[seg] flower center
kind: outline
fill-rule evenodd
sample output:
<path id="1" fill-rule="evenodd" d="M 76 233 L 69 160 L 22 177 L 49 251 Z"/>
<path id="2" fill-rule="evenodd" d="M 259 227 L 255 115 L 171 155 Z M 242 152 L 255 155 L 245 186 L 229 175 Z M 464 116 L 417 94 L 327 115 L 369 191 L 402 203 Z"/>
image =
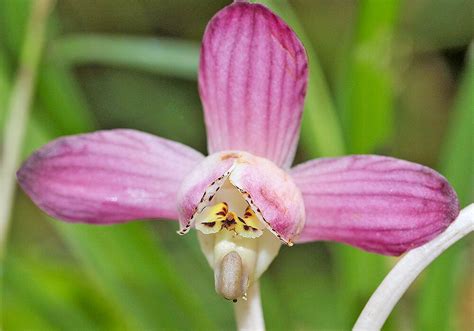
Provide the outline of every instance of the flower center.
<path id="1" fill-rule="evenodd" d="M 204 208 L 196 217 L 195 227 L 198 231 L 198 237 L 203 251 L 209 263 L 214 270 L 216 291 L 227 299 L 235 301 L 240 298 L 245 298 L 248 287 L 257 280 L 276 255 L 281 245 L 280 240 L 266 228 L 243 197 L 241 192 L 227 179 L 213 197 L 212 204 Z"/>

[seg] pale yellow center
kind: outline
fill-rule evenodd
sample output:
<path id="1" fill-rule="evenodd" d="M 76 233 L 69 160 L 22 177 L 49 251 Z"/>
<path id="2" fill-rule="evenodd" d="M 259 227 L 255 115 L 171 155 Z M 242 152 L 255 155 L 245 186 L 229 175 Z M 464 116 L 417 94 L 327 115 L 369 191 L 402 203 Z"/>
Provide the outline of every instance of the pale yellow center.
<path id="1" fill-rule="evenodd" d="M 212 199 L 211 204 L 204 208 L 196 217 L 195 226 L 198 231 L 198 237 L 203 251 L 215 273 L 215 279 L 216 291 L 227 299 L 235 301 L 240 298 L 245 298 L 248 287 L 257 280 L 276 255 L 281 245 L 280 241 L 266 228 L 244 198 L 239 190 L 228 179 L 218 190 Z"/>

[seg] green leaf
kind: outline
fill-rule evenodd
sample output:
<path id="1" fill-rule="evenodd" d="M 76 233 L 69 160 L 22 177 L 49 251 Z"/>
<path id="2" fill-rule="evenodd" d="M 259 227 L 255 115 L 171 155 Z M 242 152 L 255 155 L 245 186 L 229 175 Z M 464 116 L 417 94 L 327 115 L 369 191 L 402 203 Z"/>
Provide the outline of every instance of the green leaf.
<path id="1" fill-rule="evenodd" d="M 466 61 L 467 63 L 462 81 L 454 104 L 452 118 L 449 128 L 447 138 L 441 158 L 441 163 L 440 167 L 441 171 L 447 178 L 456 190 L 462 206 L 465 206 L 474 200 L 474 143 L 473 134 L 474 112 L 474 44 L 471 44 Z"/>
<path id="2" fill-rule="evenodd" d="M 342 99 L 342 108 L 347 140 L 350 153 L 370 153 L 391 134 L 393 122 L 392 114 L 394 97 L 393 74 L 391 66 L 391 57 L 393 53 L 393 34 L 398 16 L 400 1 L 396 0 L 381 1 L 377 0 L 365 0 L 360 2 L 355 34 L 352 46 L 348 53 L 346 75 L 340 84 Z"/>
<path id="3" fill-rule="evenodd" d="M 19 54 L 22 44 L 26 29 L 26 25 L 31 9 L 31 0 L 2 0 L 0 3 L 0 37 L 4 47 L 10 52 L 14 54 Z"/>
<path id="4" fill-rule="evenodd" d="M 41 109 L 37 109 L 36 116 L 43 119 L 43 124 L 49 131 L 55 135 L 84 133 L 95 128 L 96 124 L 91 113 L 88 108 L 88 105 L 79 87 L 76 79 L 66 67 L 46 61 L 41 68 L 38 81 L 38 92 Z"/>
<path id="5" fill-rule="evenodd" d="M 441 172 L 445 175 L 456 190 L 462 207 L 473 201 L 474 173 L 474 141 L 472 137 L 474 118 L 474 44 L 471 44 L 468 54 L 467 63 L 462 81 L 454 105 L 453 112 L 445 147 L 441 159 Z M 470 277 L 471 270 L 468 256 L 461 253 L 468 243 L 461 242 L 440 256 L 427 270 L 426 278 L 422 288 L 417 306 L 416 323 L 416 329 L 453 330 L 457 311 L 457 302 L 463 293 L 456 280 Z"/>
<path id="6" fill-rule="evenodd" d="M 199 44 L 191 41 L 179 41 L 171 39 L 127 36 L 97 35 L 77 35 L 63 38 L 55 41 L 52 47 L 52 58 L 63 62 L 69 65 L 96 64 L 125 67 L 187 79 L 196 79 L 199 55 Z"/>
<path id="7" fill-rule="evenodd" d="M 78 301 L 87 301 L 93 313 L 100 313 L 102 326 L 107 328 L 107 314 L 102 310 L 98 310 L 97 304 L 104 305 L 103 298 L 98 298 L 94 288 L 80 279 L 77 270 L 71 270 L 71 265 L 59 264 L 52 264 L 50 260 L 46 261 L 33 259 L 29 256 L 11 254 L 5 263 L 5 304 L 4 308 L 5 328 L 12 330 L 22 326 L 30 329 L 57 330 L 69 329 L 72 325 L 79 330 L 97 330 L 97 316 L 88 316 L 87 312 L 78 310 L 76 306 Z M 24 321 L 23 311 L 29 314 L 28 321 Z"/>
<path id="8" fill-rule="evenodd" d="M 167 257 L 166 252 L 152 236 L 151 228 L 142 223 L 132 223 L 103 228 L 86 225 L 75 225 L 56 222 L 57 228 L 80 259 L 93 280 L 104 290 L 104 294 L 113 299 L 122 311 L 124 321 L 131 322 L 127 326 L 132 329 L 194 329 L 211 330 L 216 328 L 199 299 L 192 289 L 192 283 L 187 283 L 181 274 L 179 274 Z"/>

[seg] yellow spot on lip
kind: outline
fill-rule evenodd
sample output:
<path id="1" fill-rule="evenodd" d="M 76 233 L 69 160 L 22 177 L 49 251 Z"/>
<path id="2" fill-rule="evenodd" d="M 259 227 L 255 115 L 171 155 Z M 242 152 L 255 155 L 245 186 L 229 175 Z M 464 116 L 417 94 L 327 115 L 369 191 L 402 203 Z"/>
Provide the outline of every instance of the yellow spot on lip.
<path id="1" fill-rule="evenodd" d="M 251 208 L 247 207 L 243 216 L 244 217 L 239 217 L 235 212 L 229 211 L 227 203 L 223 202 L 207 207 L 206 210 L 205 220 L 197 224 L 196 228 L 205 234 L 209 234 L 216 233 L 223 230 L 233 231 L 235 234 L 245 238 L 256 238 L 262 235 L 262 228 L 260 222 Z"/>

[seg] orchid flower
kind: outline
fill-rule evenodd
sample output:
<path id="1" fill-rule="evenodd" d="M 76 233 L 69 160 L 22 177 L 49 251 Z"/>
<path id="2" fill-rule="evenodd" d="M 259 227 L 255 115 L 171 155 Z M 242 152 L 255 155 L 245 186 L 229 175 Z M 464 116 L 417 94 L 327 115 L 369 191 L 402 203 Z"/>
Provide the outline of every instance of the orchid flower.
<path id="1" fill-rule="evenodd" d="M 424 166 L 385 156 L 361 155 L 313 160 L 291 168 L 297 146 L 308 74 L 307 58 L 304 47 L 288 25 L 263 5 L 236 1 L 217 13 L 208 24 L 202 42 L 199 72 L 199 90 L 204 109 L 209 155 L 205 156 L 187 146 L 142 132 L 124 129 L 104 131 L 61 138 L 46 145 L 32 155 L 18 171 L 18 180 L 22 188 L 41 209 L 51 216 L 66 221 L 103 225 L 142 219 L 179 219 L 180 235 L 196 228 L 202 250 L 214 272 L 216 290 L 223 298 L 239 302 L 257 288 L 259 278 L 277 255 L 281 246 L 316 241 L 337 241 L 379 254 L 398 255 L 429 241 L 447 228 L 460 212 L 455 192 L 443 176 Z"/>

